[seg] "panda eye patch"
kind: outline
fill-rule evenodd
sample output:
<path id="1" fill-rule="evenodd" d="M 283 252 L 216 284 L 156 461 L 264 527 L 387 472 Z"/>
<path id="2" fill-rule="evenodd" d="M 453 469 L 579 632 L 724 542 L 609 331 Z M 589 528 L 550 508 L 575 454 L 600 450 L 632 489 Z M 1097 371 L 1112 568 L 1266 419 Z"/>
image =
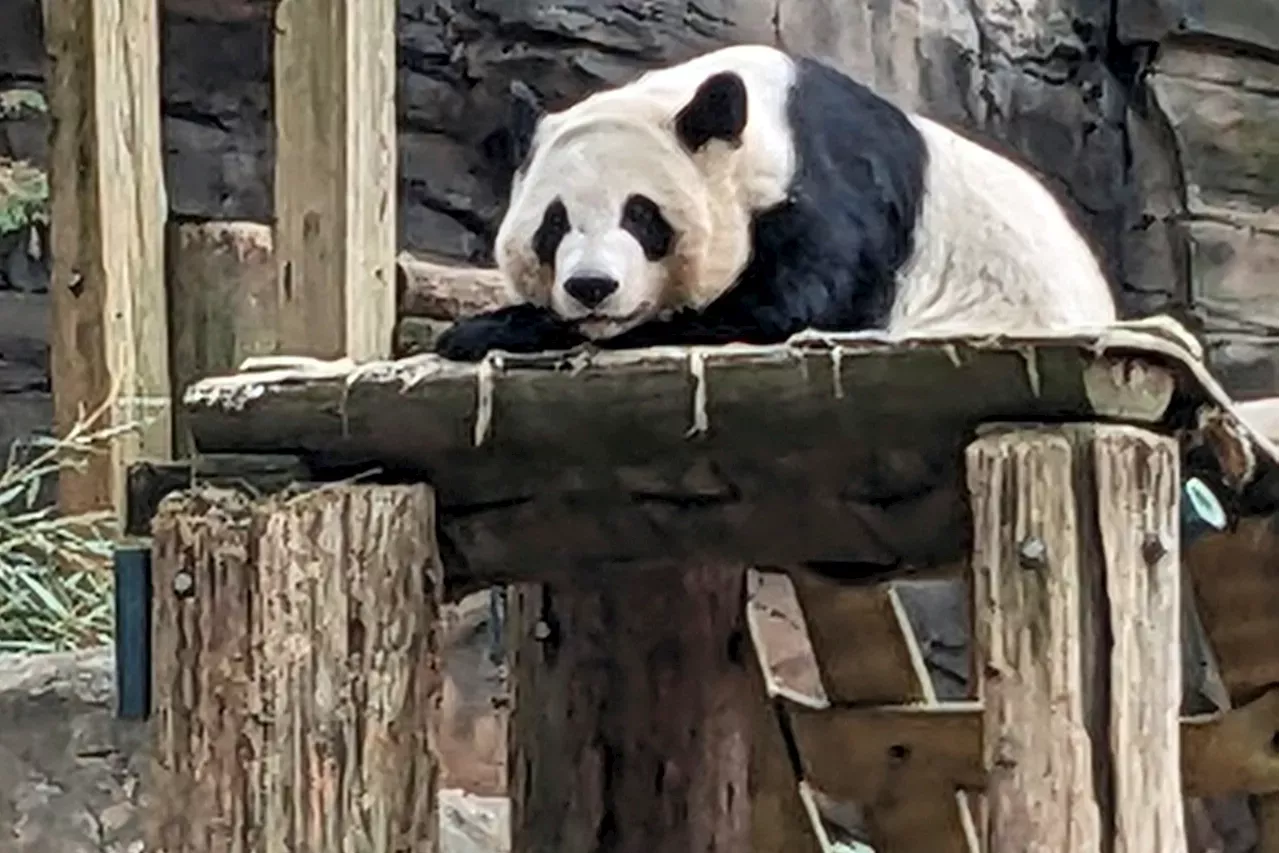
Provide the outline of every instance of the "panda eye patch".
<path id="1" fill-rule="evenodd" d="M 634 194 L 628 197 L 623 207 L 620 227 L 632 235 L 640 245 L 648 261 L 657 261 L 668 254 L 674 241 L 674 231 L 662 214 L 657 204 L 645 195 Z"/>
<path id="2" fill-rule="evenodd" d="M 542 220 L 532 239 L 532 248 L 540 263 L 547 266 L 553 265 L 556 252 L 561 242 L 571 228 L 566 208 L 560 199 L 556 199 L 547 207 Z"/>

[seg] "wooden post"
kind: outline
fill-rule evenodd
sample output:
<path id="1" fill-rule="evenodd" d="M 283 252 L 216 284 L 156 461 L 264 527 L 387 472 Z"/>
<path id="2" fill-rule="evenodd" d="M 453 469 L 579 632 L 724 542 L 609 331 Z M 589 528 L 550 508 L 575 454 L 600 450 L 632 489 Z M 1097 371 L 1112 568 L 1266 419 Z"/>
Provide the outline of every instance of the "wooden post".
<path id="1" fill-rule="evenodd" d="M 276 162 L 275 199 L 281 350 L 285 354 L 363 360 L 390 355 L 395 323 L 396 174 L 395 99 L 395 3 L 378 0 L 281 0 L 276 12 L 275 71 Z"/>
<path id="2" fill-rule="evenodd" d="M 59 478 L 59 505 L 64 512 L 123 510 L 126 467 L 135 457 L 169 458 L 171 437 L 167 333 L 163 268 L 163 225 L 166 214 L 161 155 L 158 24 L 157 0 L 45 0 L 45 33 L 53 68 L 48 98 L 53 125 L 50 158 L 53 333 L 51 363 L 56 431 L 65 436 L 84 415 L 103 409 L 103 417 L 94 427 L 137 427 L 111 441 L 110 452 L 95 456 L 82 471 L 62 473 Z"/>
<path id="3" fill-rule="evenodd" d="M 234 372 L 247 357 L 273 354 L 277 350 L 279 325 L 275 269 L 270 226 L 248 222 L 172 222 L 167 229 L 167 258 L 172 346 L 172 388 L 177 399 L 188 385 L 208 376 Z M 184 412 L 175 412 L 174 449 L 180 459 L 192 449 L 186 435 Z"/>
<path id="4" fill-rule="evenodd" d="M 1179 454 L 1176 440 L 1133 427 L 1096 425 L 1049 428 L 992 428 L 967 450 L 968 480 L 974 515 L 975 650 L 984 716 L 983 750 L 988 774 L 985 808 L 985 848 L 993 853 L 1037 851 L 1177 853 L 1186 849 L 1180 779 L 1178 713 L 1181 696 L 1178 531 Z"/>
<path id="5" fill-rule="evenodd" d="M 433 497 L 426 487 L 330 486 L 289 498 L 276 497 L 253 502 L 225 490 L 207 489 L 173 495 L 164 501 L 154 521 L 155 619 L 155 736 L 149 793 L 148 848 L 174 853 L 299 850 L 434 850 L 436 773 L 431 730 L 439 702 L 438 625 L 443 577 L 435 546 Z"/>
<path id="6" fill-rule="evenodd" d="M 739 567 L 698 566 L 681 569 L 617 571 L 568 587 L 530 584 L 512 588 L 513 714 L 509 725 L 512 853 L 653 853 L 736 853 L 751 849 L 749 770 L 754 713 L 751 706 L 753 653 L 745 627 L 744 574 Z"/>

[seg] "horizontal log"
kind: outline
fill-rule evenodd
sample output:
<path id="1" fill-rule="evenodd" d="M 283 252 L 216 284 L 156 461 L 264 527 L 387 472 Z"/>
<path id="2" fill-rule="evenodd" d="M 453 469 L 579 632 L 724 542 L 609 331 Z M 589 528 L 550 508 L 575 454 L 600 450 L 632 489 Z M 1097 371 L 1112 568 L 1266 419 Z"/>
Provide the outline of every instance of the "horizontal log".
<path id="1" fill-rule="evenodd" d="M 398 311 L 401 316 L 416 316 L 444 320 L 453 320 L 492 310 L 510 303 L 512 297 L 498 269 L 452 265 L 402 252 L 397 259 L 397 293 Z"/>
<path id="2" fill-rule="evenodd" d="M 961 446 L 985 420 L 1093 420 L 1133 410 L 1175 427 L 1186 406 L 1151 409 L 1150 381 L 1132 386 L 1142 406 L 1125 404 L 1124 388 L 1099 395 L 1098 379 L 1118 374 L 1109 363 L 1143 364 L 1144 377 L 1163 372 L 1173 377 L 1177 400 L 1211 400 L 1221 390 L 1205 384 L 1185 350 L 1155 335 L 1118 328 L 1103 335 L 898 341 L 870 335 L 841 335 L 765 347 L 679 348 L 496 358 L 476 366 L 425 356 L 359 365 L 307 361 L 198 382 L 183 400 L 196 446 L 203 453 L 298 453 L 317 472 L 377 467 L 397 479 L 426 479 L 437 489 L 451 569 L 494 580 L 531 579 L 656 559 L 726 559 L 778 565 L 825 561 L 848 565 L 856 576 L 949 563 L 967 553 L 968 516 L 957 473 Z"/>
<path id="3" fill-rule="evenodd" d="M 986 785 L 986 771 L 982 765 L 982 706 L 976 702 L 951 702 L 934 705 L 864 706 L 836 705 L 818 708 L 784 700 L 783 704 L 808 782 L 835 799 L 871 802 L 888 787 L 898 791 L 941 785 L 957 789 L 978 790 Z M 1271 741 L 1276 729 L 1277 697 L 1274 689 L 1249 705 L 1222 714 L 1182 718 L 1181 729 L 1183 789 L 1187 796 L 1211 797 L 1240 793 L 1271 793 L 1277 789 L 1277 759 Z"/>

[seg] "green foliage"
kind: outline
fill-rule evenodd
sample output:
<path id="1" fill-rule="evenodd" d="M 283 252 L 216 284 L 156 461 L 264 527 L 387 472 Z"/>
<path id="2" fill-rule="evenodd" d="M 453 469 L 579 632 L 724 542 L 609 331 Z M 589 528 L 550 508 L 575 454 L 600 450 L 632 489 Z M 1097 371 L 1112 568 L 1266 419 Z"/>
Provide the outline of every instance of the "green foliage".
<path id="1" fill-rule="evenodd" d="M 35 224 L 48 222 L 48 181 L 45 172 L 26 161 L 0 157 L 0 235 Z"/>
<path id="2" fill-rule="evenodd" d="M 0 474 L 0 652 L 36 652 L 77 649 L 109 643 L 113 629 L 113 603 L 110 561 L 116 530 L 115 518 L 107 512 L 61 517 L 53 506 L 40 506 L 40 498 L 45 486 L 61 471 L 81 469 L 92 455 L 106 451 L 109 442 L 130 427 L 94 428 L 106 410 L 106 406 L 79 422 L 64 439 L 38 436 L 25 443 L 24 454 L 12 448 Z"/>

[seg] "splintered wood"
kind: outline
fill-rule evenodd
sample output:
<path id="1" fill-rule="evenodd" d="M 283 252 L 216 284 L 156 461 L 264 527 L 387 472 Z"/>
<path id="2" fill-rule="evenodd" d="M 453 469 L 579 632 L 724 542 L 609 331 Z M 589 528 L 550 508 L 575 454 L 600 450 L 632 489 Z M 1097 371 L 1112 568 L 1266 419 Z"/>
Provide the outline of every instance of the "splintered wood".
<path id="1" fill-rule="evenodd" d="M 983 753 L 988 775 L 983 830 L 990 853 L 1185 851 L 1185 839 L 1178 759 L 1180 691 L 1177 507 L 1179 457 L 1175 440 L 1127 426 L 1069 426 L 1058 428 L 994 428 L 967 449 L 968 479 L 974 514 L 975 649 L 984 722 Z"/>
<path id="2" fill-rule="evenodd" d="M 436 766 L 432 733 L 439 701 L 438 622 L 443 578 L 435 548 L 433 499 L 427 487 L 333 486 L 292 497 L 253 502 L 228 491 L 211 489 L 174 495 L 163 503 L 154 523 L 156 706 L 148 824 L 149 848 L 174 853 L 300 851 L 433 850 L 436 836 Z"/>

